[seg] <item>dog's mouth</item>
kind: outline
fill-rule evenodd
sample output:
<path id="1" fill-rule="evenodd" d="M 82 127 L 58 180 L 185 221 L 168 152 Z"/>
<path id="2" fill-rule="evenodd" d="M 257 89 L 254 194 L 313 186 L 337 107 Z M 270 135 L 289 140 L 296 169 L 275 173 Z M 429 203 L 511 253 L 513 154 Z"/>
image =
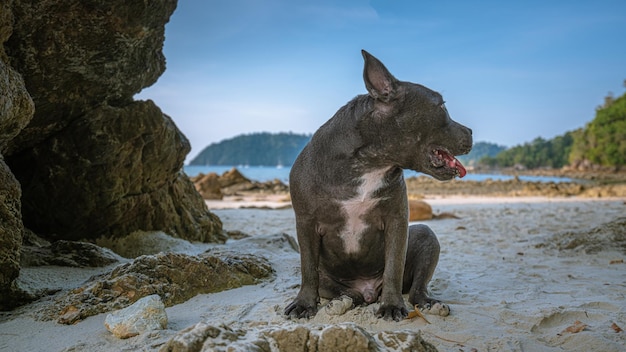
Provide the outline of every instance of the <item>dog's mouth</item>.
<path id="1" fill-rule="evenodd" d="M 448 169 L 454 172 L 454 174 L 460 178 L 464 177 L 467 173 L 465 168 L 451 153 L 444 149 L 440 148 L 436 148 L 431 151 L 430 158 L 431 165 L 435 168 L 440 169 Z"/>

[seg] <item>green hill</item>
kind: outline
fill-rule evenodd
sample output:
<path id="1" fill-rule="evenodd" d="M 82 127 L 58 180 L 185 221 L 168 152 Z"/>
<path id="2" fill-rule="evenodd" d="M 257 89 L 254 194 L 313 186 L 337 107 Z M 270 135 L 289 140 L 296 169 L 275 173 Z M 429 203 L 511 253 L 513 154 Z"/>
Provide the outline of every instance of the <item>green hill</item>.
<path id="1" fill-rule="evenodd" d="M 479 163 L 491 167 L 514 167 L 522 166 L 529 169 L 542 168 L 560 168 L 567 165 L 576 166 L 582 164 L 616 168 L 620 168 L 626 165 L 626 93 L 616 99 L 611 95 L 607 96 L 603 105 L 597 108 L 595 118 L 583 128 L 573 131 L 569 131 L 564 134 L 548 140 L 538 137 L 531 142 L 509 148 L 495 155 L 482 158 Z"/>
<path id="2" fill-rule="evenodd" d="M 282 165 L 285 166 L 291 166 L 300 152 L 311 138 L 311 135 L 288 133 L 273 133 L 262 132 L 242 135 L 216 143 L 211 144 L 202 150 L 194 159 L 190 161 L 190 165 L 229 165 L 270 166 Z"/>
<path id="3" fill-rule="evenodd" d="M 586 160 L 592 164 L 605 166 L 618 167 L 626 165 L 626 93 L 615 100 L 610 94 L 605 100 L 604 105 L 597 108 L 596 117 L 591 122 L 587 124 L 583 130 L 574 135 L 574 141 L 569 160 L 572 164 L 577 164 Z"/>
<path id="4" fill-rule="evenodd" d="M 457 157 L 462 163 L 466 166 L 472 167 L 477 165 L 480 160 L 486 157 L 494 157 L 506 149 L 506 147 L 492 143 L 486 142 L 476 142 L 473 146 L 469 154 Z"/>

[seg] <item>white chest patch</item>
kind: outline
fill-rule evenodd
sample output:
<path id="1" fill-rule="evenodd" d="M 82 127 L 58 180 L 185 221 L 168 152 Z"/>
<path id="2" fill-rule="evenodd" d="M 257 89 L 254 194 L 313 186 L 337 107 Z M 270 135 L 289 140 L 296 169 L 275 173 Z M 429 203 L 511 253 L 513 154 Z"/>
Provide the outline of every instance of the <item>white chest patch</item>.
<path id="1" fill-rule="evenodd" d="M 366 174 L 361 177 L 361 183 L 358 188 L 356 196 L 340 203 L 346 219 L 345 225 L 340 235 L 344 243 L 344 248 L 347 253 L 357 253 L 360 249 L 360 241 L 362 233 L 368 228 L 368 224 L 366 224 L 362 217 L 377 204 L 380 199 L 373 197 L 373 194 L 384 185 L 384 175 L 390 169 L 386 168 L 373 171 Z"/>

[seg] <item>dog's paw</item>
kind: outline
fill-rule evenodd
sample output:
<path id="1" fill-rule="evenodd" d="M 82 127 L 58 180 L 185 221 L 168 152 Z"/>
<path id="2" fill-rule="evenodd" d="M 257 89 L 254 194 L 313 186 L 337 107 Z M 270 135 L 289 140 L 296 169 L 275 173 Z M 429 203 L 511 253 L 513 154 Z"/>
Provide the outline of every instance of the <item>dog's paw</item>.
<path id="1" fill-rule="evenodd" d="M 448 305 L 444 303 L 436 301 L 431 302 L 433 303 L 429 303 L 424 306 L 425 307 L 420 307 L 420 309 L 423 313 L 432 314 L 430 315 L 448 316 L 450 313 L 450 309 Z"/>
<path id="2" fill-rule="evenodd" d="M 386 304 L 382 303 L 376 313 L 376 316 L 385 320 L 391 320 L 398 321 L 402 320 L 408 316 L 408 312 L 404 304 L 400 305 L 396 305 Z"/>
<path id="3" fill-rule="evenodd" d="M 290 304 L 285 308 L 284 314 L 290 318 L 290 319 L 295 318 L 304 318 L 309 319 L 315 316 L 317 312 L 317 304 L 307 304 L 303 303 L 297 299 Z"/>
<path id="4" fill-rule="evenodd" d="M 329 315 L 342 315 L 348 310 L 353 307 L 353 299 L 345 295 L 338 298 L 331 300 L 324 308 L 324 312 Z"/>

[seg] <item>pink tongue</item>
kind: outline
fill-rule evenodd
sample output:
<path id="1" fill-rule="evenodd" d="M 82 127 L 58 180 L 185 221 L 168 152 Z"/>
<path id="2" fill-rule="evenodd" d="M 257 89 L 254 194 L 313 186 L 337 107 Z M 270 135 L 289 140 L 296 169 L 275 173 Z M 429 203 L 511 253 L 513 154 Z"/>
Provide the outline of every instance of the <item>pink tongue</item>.
<path id="1" fill-rule="evenodd" d="M 467 172 L 463 165 L 455 158 L 451 156 L 450 155 L 450 159 L 448 159 L 448 163 L 449 167 L 456 168 L 459 172 L 459 178 L 463 178 L 466 174 Z"/>

